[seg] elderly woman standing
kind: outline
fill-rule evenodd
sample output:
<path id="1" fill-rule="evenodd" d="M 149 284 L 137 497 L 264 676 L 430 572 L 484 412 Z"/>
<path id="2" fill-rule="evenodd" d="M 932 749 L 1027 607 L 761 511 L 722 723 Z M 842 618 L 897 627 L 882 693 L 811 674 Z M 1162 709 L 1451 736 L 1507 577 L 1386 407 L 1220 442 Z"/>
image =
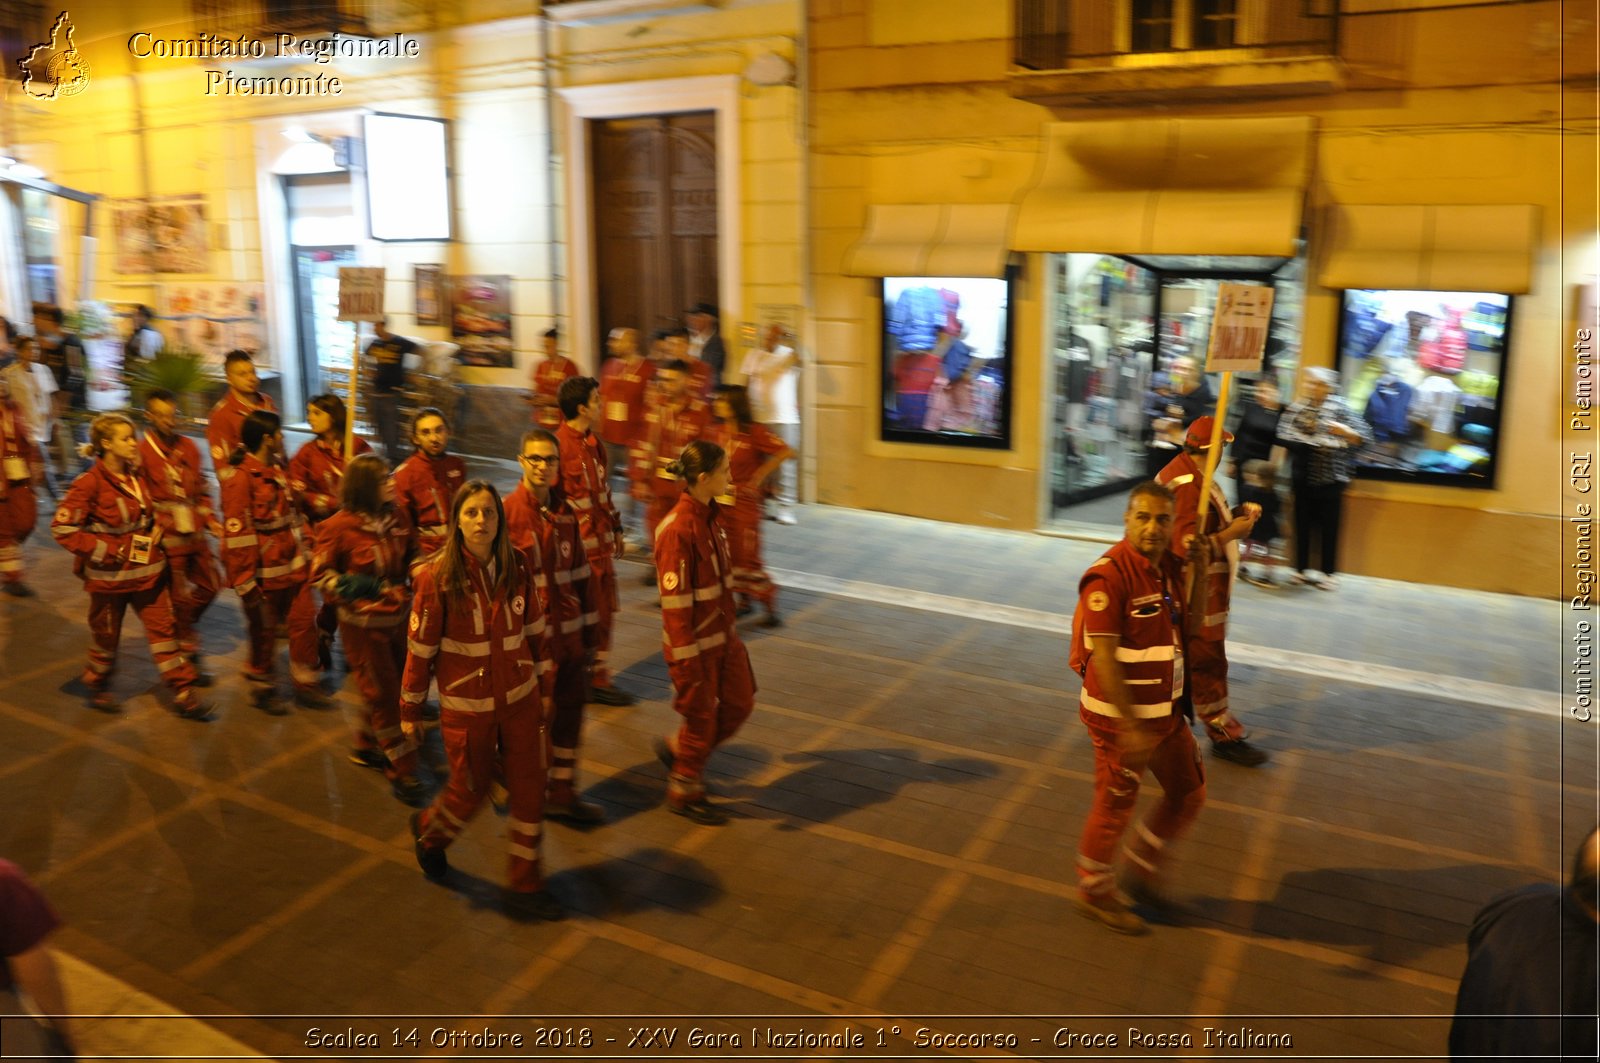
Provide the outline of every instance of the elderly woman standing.
<path id="1" fill-rule="evenodd" d="M 1303 397 L 1288 407 L 1279 422 L 1278 439 L 1293 457 L 1291 484 L 1294 514 L 1296 572 L 1291 582 L 1308 583 L 1326 591 L 1336 587 L 1338 540 L 1342 514 L 1343 493 L 1350 480 L 1354 462 L 1361 448 L 1373 441 L 1370 427 L 1333 392 L 1340 380 L 1337 371 L 1318 367 L 1306 369 Z M 1320 542 L 1320 573 L 1310 569 L 1313 538 Z"/>

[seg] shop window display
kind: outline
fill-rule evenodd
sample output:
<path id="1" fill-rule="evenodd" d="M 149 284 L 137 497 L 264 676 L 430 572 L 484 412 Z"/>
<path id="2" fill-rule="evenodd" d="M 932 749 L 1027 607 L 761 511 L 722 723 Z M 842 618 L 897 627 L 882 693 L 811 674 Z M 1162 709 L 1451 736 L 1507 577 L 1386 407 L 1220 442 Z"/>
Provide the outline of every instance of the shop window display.
<path id="1" fill-rule="evenodd" d="M 1376 441 L 1359 456 L 1357 470 L 1361 476 L 1477 487 L 1493 487 L 1511 298 L 1497 293 L 1373 290 L 1346 290 L 1341 315 L 1339 350 L 1343 397 L 1372 427 Z"/>
<path id="2" fill-rule="evenodd" d="M 1006 449 L 1010 444 L 1011 369 L 1010 365 L 1009 280 L 991 278 L 884 278 L 883 283 L 884 337 L 882 435 L 885 440 Z"/>

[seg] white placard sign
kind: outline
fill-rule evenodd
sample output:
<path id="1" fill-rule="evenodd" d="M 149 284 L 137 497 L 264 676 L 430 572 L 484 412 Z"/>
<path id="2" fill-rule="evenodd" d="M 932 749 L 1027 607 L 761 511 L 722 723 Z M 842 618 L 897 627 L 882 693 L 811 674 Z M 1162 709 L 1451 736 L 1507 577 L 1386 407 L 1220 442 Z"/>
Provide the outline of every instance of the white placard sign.
<path id="1" fill-rule="evenodd" d="M 1217 307 L 1213 318 L 1205 368 L 1207 372 L 1260 372 L 1270 324 L 1274 292 L 1270 287 L 1242 284 L 1224 283 L 1219 285 Z"/>
<path id="2" fill-rule="evenodd" d="M 383 301 L 385 274 L 384 268 L 358 267 L 340 267 L 339 272 L 339 306 L 337 320 L 375 322 L 384 318 Z"/>

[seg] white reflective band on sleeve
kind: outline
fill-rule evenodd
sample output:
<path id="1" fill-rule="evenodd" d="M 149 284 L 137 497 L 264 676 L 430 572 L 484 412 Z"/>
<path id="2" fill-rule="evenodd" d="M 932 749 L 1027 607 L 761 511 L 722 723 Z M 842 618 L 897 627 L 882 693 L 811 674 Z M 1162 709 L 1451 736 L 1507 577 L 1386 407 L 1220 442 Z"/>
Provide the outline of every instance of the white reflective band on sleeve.
<path id="1" fill-rule="evenodd" d="M 1098 715 L 1113 717 L 1121 717 L 1122 713 L 1111 703 L 1099 700 L 1089 695 L 1086 690 L 1080 693 L 1080 706 Z M 1139 718 L 1158 718 L 1170 715 L 1172 710 L 1172 702 L 1166 701 L 1150 705 L 1136 704 L 1132 706 L 1134 717 Z"/>
<path id="2" fill-rule="evenodd" d="M 1226 610 L 1218 613 L 1209 614 L 1204 617 L 1204 626 L 1209 627 L 1224 624 L 1228 618 L 1230 612 Z"/>
<path id="3" fill-rule="evenodd" d="M 514 652 L 524 644 L 531 633 L 528 629 L 525 628 L 524 634 L 518 635 L 505 636 L 502 640 L 502 649 L 506 651 Z"/>
<path id="4" fill-rule="evenodd" d="M 572 497 L 568 496 L 567 501 L 576 509 L 590 509 L 593 505 L 592 499 L 588 497 Z"/>
<path id="5" fill-rule="evenodd" d="M 224 538 L 223 545 L 226 548 L 237 548 L 257 545 L 258 541 L 258 536 L 253 533 L 248 535 Z"/>
<path id="6" fill-rule="evenodd" d="M 284 565 L 273 566 L 262 568 L 257 572 L 260 579 L 271 579 L 281 576 L 290 574 L 304 567 L 305 562 L 302 556 L 297 555 L 291 563 Z"/>
<path id="7" fill-rule="evenodd" d="M 599 616 L 598 612 L 585 613 L 582 618 L 583 622 L 587 627 L 599 623 Z"/>
<path id="8" fill-rule="evenodd" d="M 427 645 L 413 640 L 408 640 L 407 645 L 408 652 L 419 658 L 426 659 L 432 659 L 438 652 L 440 647 Z"/>
<path id="9" fill-rule="evenodd" d="M 693 593 L 694 599 L 700 601 L 714 600 L 720 597 L 724 591 L 721 585 L 709 586 L 711 587 L 696 588 Z"/>
<path id="10" fill-rule="evenodd" d="M 1143 662 L 1172 660 L 1175 650 L 1173 645 L 1169 645 L 1151 647 L 1146 649 L 1135 649 L 1119 646 L 1115 649 L 1115 656 L 1118 661 L 1127 662 Z"/>
<path id="11" fill-rule="evenodd" d="M 491 651 L 490 643 L 469 643 L 447 638 L 441 638 L 438 649 L 445 652 L 463 656 L 474 657 L 488 656 Z"/>
<path id="12" fill-rule="evenodd" d="M 1171 480 L 1166 482 L 1168 486 L 1181 486 L 1194 480 L 1194 474 L 1184 474 L 1176 477 Z"/>
<path id="13" fill-rule="evenodd" d="M 403 703 L 410 704 L 421 704 L 425 696 L 425 691 L 417 691 L 403 690 L 401 694 L 401 699 Z"/>
<path id="14" fill-rule="evenodd" d="M 591 578 L 592 572 L 591 567 L 585 563 L 573 569 L 570 574 L 572 579 L 586 579 Z"/>
<path id="15" fill-rule="evenodd" d="M 664 651 L 669 660 L 684 660 L 699 655 L 701 649 L 697 644 L 693 644 L 681 647 L 674 647 L 664 644 Z"/>
<path id="16" fill-rule="evenodd" d="M 723 645 L 726 641 L 726 632 L 719 632 L 717 633 L 697 640 L 698 647 L 703 650 L 711 649 Z"/>
<path id="17" fill-rule="evenodd" d="M 90 562 L 96 563 L 104 560 L 108 553 L 108 549 L 104 541 L 97 541 L 91 555 Z"/>
<path id="18" fill-rule="evenodd" d="M 513 856 L 530 861 L 538 861 L 539 855 L 535 849 L 513 842 L 508 842 L 507 851 Z"/>
<path id="19" fill-rule="evenodd" d="M 254 593 L 257 588 L 256 580 L 252 579 L 245 582 L 236 588 L 237 593 L 242 597 L 247 596 Z"/>
<path id="20" fill-rule="evenodd" d="M 663 595 L 661 599 L 661 604 L 662 608 L 692 608 L 694 599 L 689 595 Z"/>

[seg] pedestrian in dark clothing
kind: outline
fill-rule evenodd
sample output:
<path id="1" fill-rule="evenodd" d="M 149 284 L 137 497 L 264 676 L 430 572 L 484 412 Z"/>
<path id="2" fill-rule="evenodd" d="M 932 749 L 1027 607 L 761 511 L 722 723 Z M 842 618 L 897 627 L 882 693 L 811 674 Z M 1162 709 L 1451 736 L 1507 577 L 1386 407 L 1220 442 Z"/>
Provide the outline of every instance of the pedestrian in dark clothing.
<path id="1" fill-rule="evenodd" d="M 1272 451 L 1279 446 L 1277 435 L 1283 409 L 1276 381 L 1271 376 L 1264 376 L 1255 383 L 1251 401 L 1246 404 L 1239 424 L 1234 432 L 1235 440 L 1229 452 L 1230 462 L 1229 475 L 1237 481 L 1240 477 L 1240 472 L 1248 462 L 1258 460 L 1276 464 L 1272 459 Z"/>
<path id="2" fill-rule="evenodd" d="M 1452 1060 L 1510 1055 L 1527 1059 L 1595 1059 L 1600 1006 L 1597 1002 L 1597 958 L 1600 954 L 1600 827 L 1589 834 L 1576 854 L 1567 888 L 1545 883 L 1526 886 L 1494 899 L 1479 912 L 1468 935 L 1468 960 L 1460 985 L 1448 1041 Z"/>

